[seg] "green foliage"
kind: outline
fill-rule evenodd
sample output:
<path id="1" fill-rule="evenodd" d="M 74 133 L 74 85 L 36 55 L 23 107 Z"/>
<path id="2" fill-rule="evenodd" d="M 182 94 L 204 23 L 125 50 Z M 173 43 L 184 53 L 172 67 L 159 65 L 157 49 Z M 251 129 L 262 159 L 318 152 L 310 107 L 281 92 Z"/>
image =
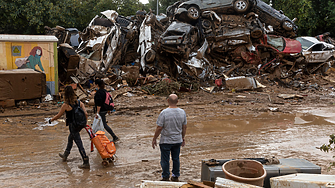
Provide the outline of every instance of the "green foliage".
<path id="1" fill-rule="evenodd" d="M 142 9 L 144 6 L 137 0 L 64 0 L 1 0 L 0 3 L 0 33 L 15 34 L 44 34 L 44 26 L 55 27 L 57 24 L 66 28 L 71 27 L 75 27 L 80 30 L 84 29 L 95 15 L 100 15 L 100 12 L 107 10 L 116 10 L 121 15 L 126 16 L 135 14 L 137 10 Z"/>
<path id="2" fill-rule="evenodd" d="M 159 3 L 159 14 L 161 13 L 166 14 L 166 8 L 170 5 L 171 5 L 179 0 L 160 0 L 158 1 Z M 157 4 L 157 0 L 149 0 L 149 6 L 154 12 L 156 15 Z"/>
<path id="3" fill-rule="evenodd" d="M 157 0 L 149 0 L 148 4 L 144 5 L 137 0 L 0 0 L 0 33 L 17 34 L 40 34 L 44 33 L 44 26 L 54 27 L 58 25 L 65 27 L 75 27 L 80 30 L 84 29 L 95 15 L 100 15 L 100 12 L 107 10 L 115 10 L 121 15 L 125 16 L 134 15 L 137 10 L 145 9 L 147 12 L 151 9 L 156 13 Z M 282 10 L 290 19 L 297 18 L 296 24 L 299 26 L 298 35 L 303 35 L 314 36 L 325 32 L 329 32 L 335 36 L 335 26 L 335 4 L 334 0 L 272 0 L 273 7 L 278 10 Z M 159 13 L 166 13 L 166 8 L 178 0 L 159 0 Z M 271 0 L 264 0 L 268 4 Z"/>
<path id="4" fill-rule="evenodd" d="M 117 10 L 120 16 L 121 15 L 126 16 L 135 15 L 136 11 L 142 9 L 142 4 L 138 1 L 140 0 L 120 0 L 122 1 L 117 1 L 119 2 L 118 6 L 118 10 Z"/>
<path id="5" fill-rule="evenodd" d="M 327 144 L 323 144 L 319 149 L 322 151 L 326 152 L 335 151 L 335 135 L 333 134 L 331 135 L 330 136 L 329 143 Z M 330 165 L 329 169 L 330 168 L 333 166 L 335 166 L 335 162 L 331 162 Z M 335 159 L 335 156 L 333 156 L 334 157 Z"/>
<path id="6" fill-rule="evenodd" d="M 299 26 L 298 35 L 315 36 L 326 32 L 330 32 L 331 34 L 335 35 L 335 28 L 331 26 L 335 24 L 335 3 L 331 0 L 273 0 L 273 7 L 278 10 L 282 10 L 290 19 L 297 18 L 296 24 Z"/>

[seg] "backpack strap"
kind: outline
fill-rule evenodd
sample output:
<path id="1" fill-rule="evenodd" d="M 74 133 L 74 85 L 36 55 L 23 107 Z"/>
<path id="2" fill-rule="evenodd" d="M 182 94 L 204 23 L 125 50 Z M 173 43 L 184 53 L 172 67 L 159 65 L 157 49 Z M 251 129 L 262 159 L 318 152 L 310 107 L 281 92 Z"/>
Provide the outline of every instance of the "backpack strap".
<path id="1" fill-rule="evenodd" d="M 73 110 L 75 105 L 68 104 L 71 106 L 72 110 Z M 80 100 L 78 98 L 77 102 L 78 100 L 78 105 L 80 108 Z"/>

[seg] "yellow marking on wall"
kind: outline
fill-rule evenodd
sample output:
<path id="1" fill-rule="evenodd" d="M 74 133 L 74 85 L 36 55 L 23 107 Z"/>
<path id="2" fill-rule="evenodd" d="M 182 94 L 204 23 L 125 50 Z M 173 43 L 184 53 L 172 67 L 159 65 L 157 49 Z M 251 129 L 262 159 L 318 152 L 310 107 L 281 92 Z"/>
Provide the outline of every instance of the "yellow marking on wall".
<path id="1" fill-rule="evenodd" d="M 6 48 L 6 54 L 7 64 L 7 68 L 5 69 L 9 70 L 13 69 L 12 63 L 12 59 L 11 56 L 12 58 L 11 45 L 12 47 L 11 42 L 5 42 Z"/>
<path id="2" fill-rule="evenodd" d="M 3 42 L 4 43 L 0 43 L 0 70 L 4 70 L 8 68 L 7 67 L 6 52 L 5 43 Z"/>

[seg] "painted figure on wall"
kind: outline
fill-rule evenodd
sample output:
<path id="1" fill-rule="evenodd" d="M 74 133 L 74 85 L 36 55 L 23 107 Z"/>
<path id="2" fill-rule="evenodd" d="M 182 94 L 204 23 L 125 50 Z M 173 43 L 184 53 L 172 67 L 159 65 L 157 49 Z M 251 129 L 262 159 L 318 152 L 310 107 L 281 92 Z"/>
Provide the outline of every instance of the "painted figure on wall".
<path id="1" fill-rule="evenodd" d="M 31 51 L 29 55 L 29 57 L 21 58 L 17 58 L 15 62 L 19 69 L 28 68 L 36 70 L 36 64 L 40 68 L 42 72 L 44 72 L 44 68 L 43 67 L 40 59 L 42 55 L 42 48 L 38 46 L 35 46 Z"/>

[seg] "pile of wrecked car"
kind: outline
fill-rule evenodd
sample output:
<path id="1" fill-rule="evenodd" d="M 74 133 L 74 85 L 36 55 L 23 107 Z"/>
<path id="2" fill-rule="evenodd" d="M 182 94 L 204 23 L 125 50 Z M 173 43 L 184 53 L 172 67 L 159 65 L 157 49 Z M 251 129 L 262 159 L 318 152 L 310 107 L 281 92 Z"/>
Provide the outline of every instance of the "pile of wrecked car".
<path id="1" fill-rule="evenodd" d="M 192 0 L 188 1 L 179 1 L 168 7 L 166 14 L 155 15 L 151 12 L 147 13 L 140 11 L 135 16 L 124 17 L 112 10 L 101 12 L 101 16 L 95 16 L 83 32 L 79 32 L 79 46 L 70 47 L 70 39 L 64 39 L 64 35 L 56 34 L 64 43 L 59 45 L 59 75 L 61 84 L 66 84 L 73 81 L 72 77 L 76 77 L 82 85 L 96 78 L 109 78 L 111 83 L 121 83 L 123 79 L 128 81 L 130 86 L 147 84 L 151 82 L 140 82 L 150 76 L 160 80 L 167 77 L 176 81 L 189 84 L 197 83 L 201 86 L 207 87 L 214 86 L 217 79 L 224 80 L 228 78 L 242 76 L 249 77 L 262 76 L 271 81 L 276 81 L 280 80 L 288 86 L 294 81 L 313 74 L 324 74 L 334 63 L 334 49 L 333 40 L 327 34 L 316 37 L 297 37 L 298 28 L 294 23 L 295 19 L 291 20 L 281 11 L 277 11 L 269 5 L 260 0 L 237 0 L 209 1 Z M 126 67 L 130 67 L 136 74 L 125 72 Z M 47 31 L 53 30 L 46 27 Z M 71 30 L 67 29 L 66 30 L 69 34 Z"/>

